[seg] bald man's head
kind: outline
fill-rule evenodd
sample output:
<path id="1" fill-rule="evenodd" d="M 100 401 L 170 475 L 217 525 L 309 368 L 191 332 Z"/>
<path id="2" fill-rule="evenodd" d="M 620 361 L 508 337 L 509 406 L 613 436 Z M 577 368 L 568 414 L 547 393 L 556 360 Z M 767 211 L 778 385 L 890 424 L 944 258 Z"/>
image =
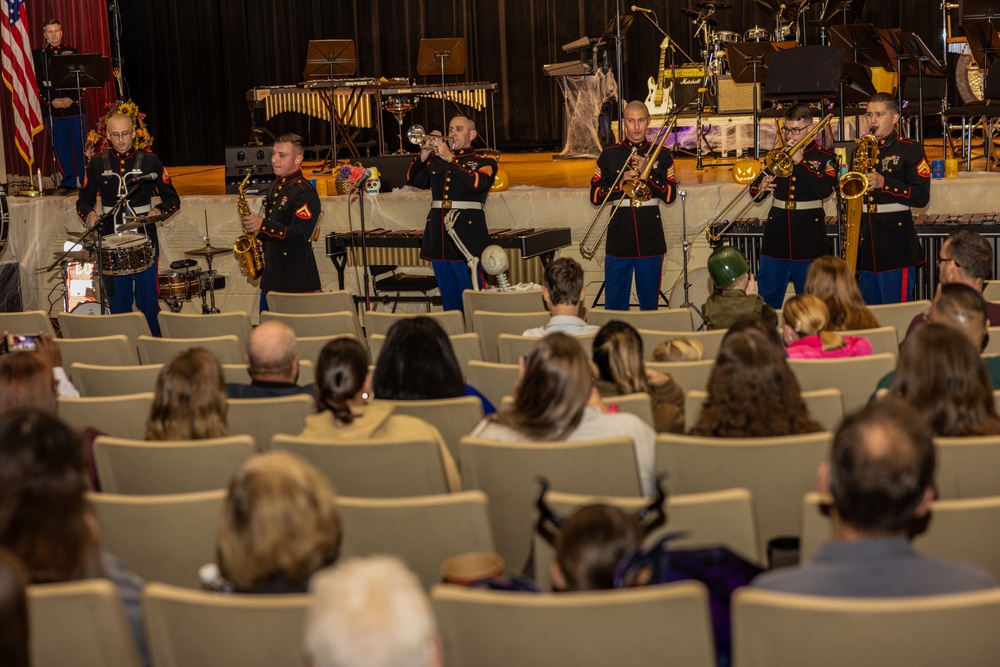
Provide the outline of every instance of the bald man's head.
<path id="1" fill-rule="evenodd" d="M 294 382 L 297 380 L 299 365 L 295 332 L 286 324 L 276 321 L 269 321 L 258 326 L 251 334 L 248 341 L 248 361 L 251 377 L 255 380 Z"/>

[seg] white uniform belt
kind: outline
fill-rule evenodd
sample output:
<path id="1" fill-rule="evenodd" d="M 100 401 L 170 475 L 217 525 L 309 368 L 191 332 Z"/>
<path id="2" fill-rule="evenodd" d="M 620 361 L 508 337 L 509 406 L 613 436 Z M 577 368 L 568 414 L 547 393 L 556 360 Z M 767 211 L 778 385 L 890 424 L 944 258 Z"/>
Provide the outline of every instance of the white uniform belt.
<path id="1" fill-rule="evenodd" d="M 779 208 L 790 210 L 800 210 L 819 209 L 823 208 L 823 202 L 820 200 L 805 200 L 807 201 L 793 200 L 790 202 L 774 197 L 772 201 L 772 206 Z"/>
<path id="2" fill-rule="evenodd" d="M 484 207 L 482 203 L 465 201 L 443 200 L 434 200 L 431 207 L 438 209 L 467 209 L 482 210 Z"/>
<path id="3" fill-rule="evenodd" d="M 623 205 L 634 207 L 659 206 L 660 201 L 658 198 L 651 198 L 645 201 L 641 201 L 636 199 L 632 199 L 628 197 L 623 197 Z"/>
<path id="4" fill-rule="evenodd" d="M 901 212 L 910 210 L 909 206 L 901 204 L 884 204 L 880 203 L 876 204 L 872 203 L 867 206 L 876 206 L 877 210 L 869 212 L 878 213 Z"/>

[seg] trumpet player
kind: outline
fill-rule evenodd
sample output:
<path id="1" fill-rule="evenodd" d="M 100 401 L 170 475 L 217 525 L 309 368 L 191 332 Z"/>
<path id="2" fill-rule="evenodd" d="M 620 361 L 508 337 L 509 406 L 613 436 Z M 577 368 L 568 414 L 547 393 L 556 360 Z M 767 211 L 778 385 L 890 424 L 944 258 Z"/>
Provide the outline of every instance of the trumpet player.
<path id="1" fill-rule="evenodd" d="M 463 115 L 456 115 L 449 121 L 448 142 L 442 136 L 429 136 L 412 162 L 407 173 L 407 185 L 431 189 L 433 201 L 427 217 L 420 253 L 421 258 L 431 261 L 442 299 L 443 310 L 463 310 L 462 291 L 472 288 L 472 276 L 463 256 L 455 245 L 447 236 L 444 220 L 449 210 L 455 209 L 460 212 L 454 227 L 459 237 L 472 255 L 479 257 L 487 245 L 489 237 L 484 210 L 485 202 L 496 176 L 497 164 L 493 158 L 477 156 L 470 146 L 477 135 L 473 120 Z M 475 279 L 484 284 L 481 269 Z"/>
<path id="2" fill-rule="evenodd" d="M 896 130 L 900 113 L 897 98 L 885 93 L 876 93 L 870 98 L 865 115 L 867 126 L 878 142 L 878 157 L 871 172 L 866 174 L 868 188 L 863 197 L 862 219 L 858 261 L 860 272 L 860 290 L 865 302 L 872 305 L 912 301 L 915 268 L 922 260 L 923 255 L 913 223 L 911 207 L 925 207 L 929 202 L 931 172 L 921 143 L 898 136 Z"/>
<path id="3" fill-rule="evenodd" d="M 666 244 L 659 206 L 660 201 L 669 204 L 675 200 L 677 192 L 673 161 L 668 150 L 661 150 L 646 182 L 653 196 L 645 201 L 628 198 L 621 186 L 632 179 L 637 179 L 647 165 L 647 156 L 654 152 L 654 146 L 645 138 L 651 115 L 642 101 L 632 101 L 626 107 L 623 115 L 626 135 L 623 141 L 605 148 L 598 159 L 590 190 L 591 203 L 597 207 L 610 195 L 610 202 L 627 199 L 610 220 L 607 238 L 605 265 L 605 307 L 609 310 L 629 310 L 631 285 L 634 273 L 636 293 L 641 310 L 655 310 L 658 304 Z M 635 160 L 629 161 L 633 149 L 637 149 Z"/>
<path id="4" fill-rule="evenodd" d="M 815 258 L 828 253 L 823 200 L 830 196 L 837 185 L 836 159 L 834 153 L 813 143 L 796 151 L 791 157 L 795 167 L 789 177 L 776 177 L 768 173 L 756 187 L 751 187 L 750 193 L 755 196 L 762 191 L 772 192 L 773 197 L 764 230 L 757 278 L 758 293 L 772 309 L 781 309 L 790 277 L 793 282 L 796 295 L 803 292 L 809 267 Z M 813 125 L 813 114 L 808 104 L 798 102 L 785 112 L 780 130 L 786 146 L 792 147 Z"/>

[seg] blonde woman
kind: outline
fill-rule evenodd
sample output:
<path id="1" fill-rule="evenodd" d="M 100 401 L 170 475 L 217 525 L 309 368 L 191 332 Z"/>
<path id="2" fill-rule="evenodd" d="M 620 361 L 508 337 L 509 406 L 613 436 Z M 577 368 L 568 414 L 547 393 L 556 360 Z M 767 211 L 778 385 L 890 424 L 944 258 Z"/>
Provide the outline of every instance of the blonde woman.
<path id="1" fill-rule="evenodd" d="M 147 440 L 186 440 L 225 437 L 230 434 L 227 422 L 228 403 L 223 371 L 221 365 L 213 354 L 204 348 L 187 349 L 170 360 L 161 371 L 157 379 L 155 395 L 147 424 Z"/>
<path id="2" fill-rule="evenodd" d="M 793 297 L 786 301 L 782 312 L 784 321 L 782 332 L 788 358 L 836 358 L 866 356 L 873 354 L 871 344 L 866 338 L 847 336 L 829 330 L 829 312 L 826 305 L 819 297 L 809 294 L 802 294 Z"/>
<path id="3" fill-rule="evenodd" d="M 877 320 L 865 304 L 860 292 L 857 281 L 845 261 L 837 257 L 826 255 L 815 259 L 808 272 L 805 287 L 805 293 L 817 296 L 823 300 L 827 307 L 830 315 L 830 331 L 844 331 L 875 328 L 880 326 Z"/>

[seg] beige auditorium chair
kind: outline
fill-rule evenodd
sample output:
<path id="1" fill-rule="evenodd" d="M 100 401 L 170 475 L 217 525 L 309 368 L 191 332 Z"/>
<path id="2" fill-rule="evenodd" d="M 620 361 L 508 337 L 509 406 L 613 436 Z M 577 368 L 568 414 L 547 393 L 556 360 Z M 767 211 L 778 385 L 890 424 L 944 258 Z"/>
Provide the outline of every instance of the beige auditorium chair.
<path id="1" fill-rule="evenodd" d="M 69 375 L 83 397 L 110 396 L 149 392 L 155 391 L 157 378 L 163 367 L 162 365 L 104 366 L 78 362 L 74 362 L 69 368 Z"/>
<path id="2" fill-rule="evenodd" d="M 1000 649 L 1000 589 L 949 595 L 872 599 L 822 597 L 776 592 L 746 587 L 735 592 L 733 607 L 733 664 L 742 667 L 842 667 L 882 667 L 889 664 L 911 667 L 934 667 L 960 664 L 967 667 L 988 667 L 996 664 Z"/>
<path id="3" fill-rule="evenodd" d="M 834 432 L 844 416 L 843 400 L 840 391 L 836 388 L 803 392 L 801 394 L 811 417 L 821 425 L 827 431 Z M 705 391 L 690 390 L 685 393 L 685 431 L 689 431 L 697 421 L 700 415 L 702 407 L 708 395 Z"/>
<path id="4" fill-rule="evenodd" d="M 537 477 L 545 476 L 553 489 L 567 492 L 631 496 L 641 495 L 634 445 L 629 437 L 573 442 L 504 442 L 468 437 L 461 440 L 460 447 L 464 488 L 481 490 L 489 496 L 491 521 L 498 552 L 504 557 L 509 571 L 520 571 L 527 559 L 532 535 L 532 508 L 538 488 Z"/>
<path id="5" fill-rule="evenodd" d="M 294 394 L 296 395 L 262 398 L 229 398 L 227 421 L 231 435 L 244 434 L 253 437 L 262 449 L 266 448 L 276 434 L 298 435 L 305 427 L 306 417 L 316 412 L 316 403 L 312 395 L 306 394 Z"/>
<path id="6" fill-rule="evenodd" d="M 440 325 L 447 335 L 451 336 L 466 333 L 465 322 L 461 311 L 435 311 L 424 313 L 393 313 L 372 311 L 365 313 L 365 328 L 368 336 L 374 334 L 387 335 L 390 328 L 398 321 L 419 316 L 431 318 Z"/>
<path id="7" fill-rule="evenodd" d="M 706 589 L 701 583 L 689 581 L 658 586 L 605 591 L 531 595 L 520 592 L 483 590 L 451 585 L 438 585 L 432 591 L 432 599 L 448 664 L 482 667 L 551 667 L 557 665 L 672 665 L 688 667 L 715 667 L 715 660 Z"/>
<path id="8" fill-rule="evenodd" d="M 309 314 L 332 313 L 357 310 L 353 296 L 349 291 L 336 291 L 303 293 L 269 292 L 267 298 L 270 311 L 276 313 L 299 314 Z"/>
<path id="9" fill-rule="evenodd" d="M 482 402 L 477 396 L 463 396 L 456 398 L 425 400 L 410 400 L 392 401 L 377 399 L 375 401 L 393 404 L 395 413 L 416 416 L 436 427 L 444 440 L 454 460 L 459 461 L 459 442 L 462 437 L 469 435 L 484 417 Z"/>
<path id="10" fill-rule="evenodd" d="M 221 364 L 246 364 L 246 356 L 245 347 L 241 344 L 238 336 L 230 334 L 221 336 L 194 338 L 162 338 L 147 336 L 140 336 L 138 340 L 139 359 L 142 364 L 166 364 L 176 355 L 187 350 L 198 347 L 205 348 L 214 355 Z"/>
<path id="11" fill-rule="evenodd" d="M 64 368 L 70 368 L 72 364 L 77 362 L 88 363 L 98 363 L 102 365 L 131 366 L 140 364 L 136 345 L 132 343 L 126 335 L 120 334 L 107 336 L 82 338 L 57 338 L 56 342 L 59 348 Z"/>
<path id="12" fill-rule="evenodd" d="M 704 349 L 703 359 L 708 360 L 714 360 L 717 356 L 722 339 L 729 330 L 725 329 L 695 332 L 679 330 L 671 331 L 639 329 L 639 333 L 642 339 L 645 362 L 652 361 L 653 351 L 659 343 L 675 338 L 682 337 L 701 342 Z"/>
<path id="13" fill-rule="evenodd" d="M 916 315 L 928 312 L 932 302 L 928 300 L 918 300 L 909 302 L 869 306 L 867 306 L 881 326 L 891 326 L 895 327 L 899 344 L 904 339 L 912 320 Z M 845 332 L 851 336 L 851 332 Z"/>
<path id="14" fill-rule="evenodd" d="M 464 491 L 451 494 L 404 498 L 358 498 L 339 496 L 337 502 L 343 524 L 343 541 L 341 545 L 341 558 L 379 554 L 389 554 L 399 556 L 428 589 L 442 580 L 441 565 L 448 557 L 471 552 L 494 552 L 495 547 L 489 520 L 486 495 L 478 491 Z"/>
<path id="15" fill-rule="evenodd" d="M 482 347 L 484 360 L 495 363 L 499 361 L 498 348 L 498 341 L 500 334 L 508 334 L 519 336 L 528 329 L 544 326 L 550 318 L 548 311 L 521 312 L 511 313 L 507 312 L 477 311 L 472 313 L 471 320 L 474 324 L 474 332 L 479 334 Z"/>
<path id="16" fill-rule="evenodd" d="M 868 339 L 873 349 L 873 354 L 880 354 L 885 353 L 898 355 L 899 340 L 895 326 L 882 326 L 878 328 L 847 331 L 839 333 L 846 336 L 861 337 Z"/>
<path id="17" fill-rule="evenodd" d="M 829 359 L 789 359 L 788 364 L 798 379 L 801 391 L 810 391 L 819 389 L 836 388 L 840 390 L 843 398 L 845 414 L 850 413 L 866 405 L 871 394 L 881 378 L 896 368 L 896 355 L 884 353 L 861 357 Z"/>
<path id="18" fill-rule="evenodd" d="M 330 341 L 341 338 L 349 338 L 357 340 L 353 334 L 338 334 L 330 336 L 310 336 L 296 337 L 297 350 L 300 358 L 300 362 L 307 361 L 314 367 L 318 361 L 319 355 L 322 350 Z"/>
<path id="19" fill-rule="evenodd" d="M 1000 467 L 1000 436 L 973 436 L 969 437 L 935 437 L 937 456 L 936 488 L 938 498 L 943 499 L 969 498 L 1000 495 L 1000 477 L 997 473 Z"/>
<path id="20" fill-rule="evenodd" d="M 5 331 L 11 334 L 33 334 L 43 333 L 55 338 L 54 328 L 46 311 L 39 310 L 19 312 L 0 312 L 0 333 Z"/>
<path id="21" fill-rule="evenodd" d="M 126 562 L 133 571 L 145 580 L 192 588 L 201 588 L 198 571 L 201 566 L 215 561 L 217 529 L 226 491 L 221 489 L 213 491 L 140 496 L 105 493 L 88 493 L 88 501 L 100 528 L 102 546 Z"/>
<path id="22" fill-rule="evenodd" d="M 33 667 L 59 667 L 69 665 L 76 667 L 141 667 L 141 659 L 117 589 L 110 580 L 101 578 L 61 583 L 31 585 L 28 589 L 31 663 Z"/>
<path id="23" fill-rule="evenodd" d="M 294 330 L 297 337 L 310 337 L 325 336 L 329 337 L 342 334 L 353 334 L 359 342 L 365 339 L 356 312 L 352 310 L 346 311 L 323 313 L 309 313 L 299 314 L 265 311 L 260 314 L 261 325 L 268 321 L 276 320 L 284 323 Z"/>
<path id="24" fill-rule="evenodd" d="M 96 438 L 93 446 L 94 460 L 102 490 L 109 493 L 140 495 L 187 493 L 213 490 L 225 488 L 236 469 L 254 453 L 254 439 L 249 436 L 231 436 L 210 439 L 175 441 L 150 441 L 114 437 L 101 435 Z"/>
<path id="25" fill-rule="evenodd" d="M 243 667 L 274 667 L 278 665 L 305 665 L 302 645 L 310 597 L 304 594 L 268 595 L 222 595 L 213 592 L 189 590 L 160 583 L 149 583 L 143 591 L 143 610 L 152 664 L 158 667 L 192 667 L 198 665 L 239 665 Z"/>
<path id="26" fill-rule="evenodd" d="M 588 323 L 602 326 L 611 321 L 624 321 L 636 329 L 643 329 L 661 331 L 693 331 L 693 323 L 692 312 L 690 308 L 659 309 L 654 311 L 610 311 L 603 308 L 593 308 L 588 310 L 586 319 Z"/>
<path id="27" fill-rule="evenodd" d="M 115 437 L 128 438 L 139 440 L 145 437 L 147 422 L 154 395 L 151 391 L 135 394 L 116 396 L 71 398 L 59 397 L 58 402 L 58 417 L 77 431 L 92 428 L 103 434 Z"/>
<path id="28" fill-rule="evenodd" d="M 708 380 L 715 363 L 712 359 L 696 361 L 662 362 L 646 362 L 646 368 L 670 375 L 680 386 L 684 391 L 697 390 L 703 390 L 707 388 Z"/>
<path id="29" fill-rule="evenodd" d="M 241 345 L 245 350 L 252 328 L 249 315 L 243 311 L 209 314 L 194 314 L 174 313 L 167 311 L 159 311 L 158 318 L 162 336 L 168 338 L 193 338 L 235 335 L 239 338 Z"/>
<path id="30" fill-rule="evenodd" d="M 507 364 L 518 364 L 520 358 L 530 354 L 540 339 L 536 337 L 530 337 L 501 333 L 497 341 L 499 362 Z M 588 334 L 574 337 L 582 346 L 588 358 L 592 357 L 593 343 L 596 334 Z"/>
<path id="31" fill-rule="evenodd" d="M 93 315 L 65 313 L 59 313 L 57 317 L 60 325 L 61 334 L 63 338 L 86 338 L 101 337 L 119 334 L 125 334 L 133 346 L 137 345 L 139 337 L 152 335 L 145 315 L 137 311 L 133 311 L 128 313 Z"/>
<path id="32" fill-rule="evenodd" d="M 467 370 L 467 364 L 471 361 L 483 361 L 483 355 L 479 334 L 473 333 L 462 333 L 464 334 L 448 335 L 456 358 L 465 377 Z M 369 336 L 369 346 L 372 363 L 376 365 L 386 339 L 384 335 L 375 333 Z M 449 312 L 459 312 L 457 311 L 445 311 Z"/>
<path id="33" fill-rule="evenodd" d="M 532 312 L 546 310 L 541 290 L 537 290 L 503 292 L 466 290 L 463 293 L 463 308 L 467 327 L 470 332 L 479 332 L 478 326 L 470 316 L 477 311 L 516 313 Z"/>
<path id="34" fill-rule="evenodd" d="M 503 364 L 474 360 L 467 363 L 466 382 L 487 397 L 494 406 L 499 406 L 505 396 L 513 395 L 519 372 L 519 365 L 509 364 Z"/>

